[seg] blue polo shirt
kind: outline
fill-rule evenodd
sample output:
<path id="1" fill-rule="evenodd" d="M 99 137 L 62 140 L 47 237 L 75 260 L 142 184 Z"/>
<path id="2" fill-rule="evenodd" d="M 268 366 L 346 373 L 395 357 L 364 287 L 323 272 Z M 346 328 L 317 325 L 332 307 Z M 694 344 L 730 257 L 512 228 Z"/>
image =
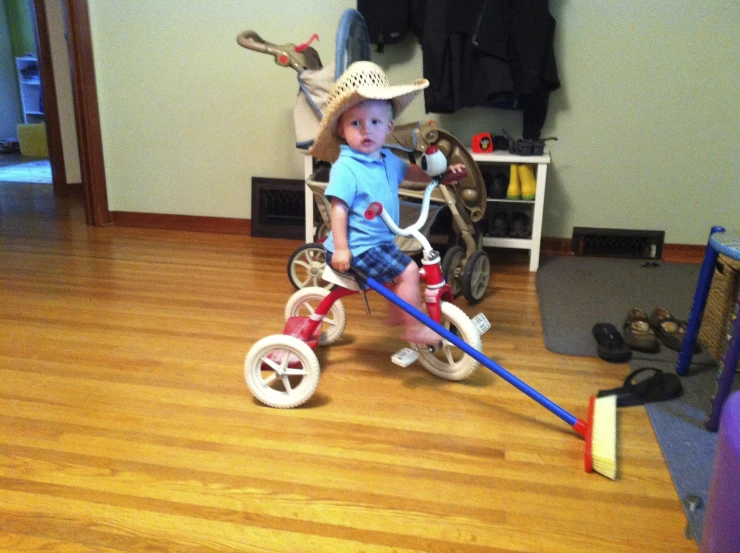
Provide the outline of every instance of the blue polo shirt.
<path id="1" fill-rule="evenodd" d="M 380 202 L 397 225 L 399 221 L 399 206 L 398 189 L 406 174 L 407 164 L 386 148 L 381 148 L 381 159 L 374 159 L 368 155 L 352 150 L 348 145 L 341 145 L 339 157 L 330 170 L 329 183 L 325 191 L 325 196 L 339 198 L 349 206 L 348 223 L 348 239 L 350 251 L 354 257 L 373 247 L 394 241 L 395 236 L 388 228 L 379 216 L 370 221 L 366 220 L 364 216 L 365 211 L 372 202 Z M 331 231 L 323 246 L 330 252 L 335 252 L 333 234 Z"/>

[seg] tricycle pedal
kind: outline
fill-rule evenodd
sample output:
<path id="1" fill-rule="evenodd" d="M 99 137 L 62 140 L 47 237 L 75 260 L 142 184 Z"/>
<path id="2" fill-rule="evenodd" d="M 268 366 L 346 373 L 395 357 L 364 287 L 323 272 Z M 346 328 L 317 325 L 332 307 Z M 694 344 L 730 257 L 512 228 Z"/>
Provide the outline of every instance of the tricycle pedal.
<path id="1" fill-rule="evenodd" d="M 419 357 L 418 352 L 410 348 L 404 348 L 399 351 L 393 355 L 391 359 L 393 363 L 401 367 L 407 367 L 416 361 Z"/>

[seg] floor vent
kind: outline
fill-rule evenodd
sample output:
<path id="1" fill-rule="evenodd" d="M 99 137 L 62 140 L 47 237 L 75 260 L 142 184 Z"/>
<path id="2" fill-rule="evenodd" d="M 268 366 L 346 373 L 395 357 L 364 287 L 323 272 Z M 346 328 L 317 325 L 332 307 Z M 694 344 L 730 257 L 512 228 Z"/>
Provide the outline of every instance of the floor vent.
<path id="1" fill-rule="evenodd" d="M 252 208 L 251 235 L 257 237 L 300 239 L 305 238 L 305 206 L 304 181 L 291 179 L 279 179 L 259 177 L 252 177 Z"/>
<path id="2" fill-rule="evenodd" d="M 664 231 L 655 231 L 578 227 L 574 227 L 572 241 L 572 252 L 578 256 L 597 256 L 642 259 L 661 259 L 664 241 Z"/>

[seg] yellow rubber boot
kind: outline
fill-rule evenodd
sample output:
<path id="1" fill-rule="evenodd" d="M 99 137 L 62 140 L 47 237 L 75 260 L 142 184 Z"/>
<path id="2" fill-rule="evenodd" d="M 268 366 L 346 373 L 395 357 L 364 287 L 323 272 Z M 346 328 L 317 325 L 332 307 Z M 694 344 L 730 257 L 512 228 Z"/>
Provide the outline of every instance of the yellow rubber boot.
<path id="1" fill-rule="evenodd" d="M 534 200 L 536 193 L 536 182 L 531 164 L 522 164 L 518 166 L 518 172 L 522 197 L 523 200 Z"/>
<path id="2" fill-rule="evenodd" d="M 507 199 L 512 199 L 514 200 L 521 199 L 521 194 L 522 194 L 517 166 L 513 163 L 510 167 L 510 180 L 506 195 Z"/>

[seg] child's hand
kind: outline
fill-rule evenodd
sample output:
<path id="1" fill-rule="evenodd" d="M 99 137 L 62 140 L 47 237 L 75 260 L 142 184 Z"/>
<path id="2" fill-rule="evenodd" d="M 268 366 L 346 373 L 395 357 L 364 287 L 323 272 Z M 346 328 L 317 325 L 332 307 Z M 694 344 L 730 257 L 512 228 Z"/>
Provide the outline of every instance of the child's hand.
<path id="1" fill-rule="evenodd" d="M 346 272 L 349 268 L 352 255 L 349 249 L 337 249 L 332 256 L 332 267 L 337 271 L 342 272 Z"/>
<path id="2" fill-rule="evenodd" d="M 444 174 L 443 184 L 456 184 L 463 178 L 467 175 L 467 169 L 464 163 L 459 163 L 448 166 Z"/>

